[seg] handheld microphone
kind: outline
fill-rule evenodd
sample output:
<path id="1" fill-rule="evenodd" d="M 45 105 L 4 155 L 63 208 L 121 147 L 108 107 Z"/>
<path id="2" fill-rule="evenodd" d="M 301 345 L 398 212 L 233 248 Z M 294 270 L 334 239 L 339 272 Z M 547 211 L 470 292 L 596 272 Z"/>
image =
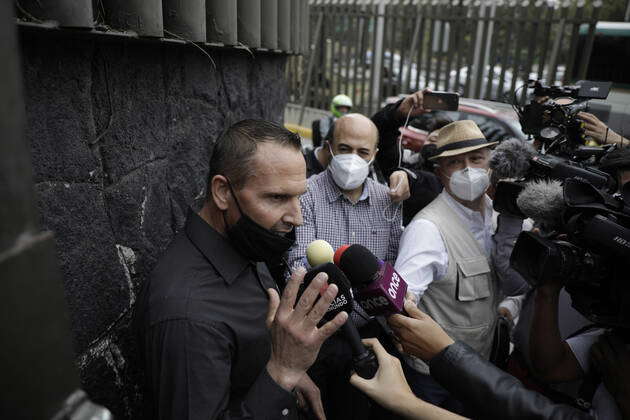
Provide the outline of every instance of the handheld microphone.
<path id="1" fill-rule="evenodd" d="M 393 314 L 402 312 L 404 307 L 404 300 L 408 285 L 389 263 L 380 260 L 366 248 L 358 244 L 340 247 L 336 253 L 334 259 L 350 281 L 351 285 L 359 290 L 358 302 L 368 314 L 374 316 L 383 315 L 387 316 Z"/>
<path id="2" fill-rule="evenodd" d="M 353 298 L 350 283 L 342 271 L 332 263 L 328 262 L 315 267 L 306 273 L 304 278 L 303 291 L 319 272 L 325 272 L 328 276 L 328 283 L 337 285 L 338 289 L 338 293 L 335 299 L 331 304 L 323 318 L 327 320 L 333 319 L 340 311 L 346 311 L 349 315 L 353 307 Z M 365 347 L 362 342 L 358 330 L 349 316 L 341 330 L 350 346 L 353 354 L 353 367 L 357 374 L 366 379 L 372 379 L 378 369 L 378 363 L 375 355 L 372 350 Z"/>
<path id="3" fill-rule="evenodd" d="M 326 241 L 321 239 L 313 241 L 307 246 L 306 250 L 306 254 L 307 260 L 310 266 L 313 267 L 330 262 L 333 262 L 334 251 L 331 245 Z"/>

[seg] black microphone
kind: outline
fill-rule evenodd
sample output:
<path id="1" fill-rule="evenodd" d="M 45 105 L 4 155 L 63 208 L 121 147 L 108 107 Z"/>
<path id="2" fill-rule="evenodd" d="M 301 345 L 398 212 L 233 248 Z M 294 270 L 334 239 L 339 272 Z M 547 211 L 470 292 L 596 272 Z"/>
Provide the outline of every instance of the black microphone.
<path id="1" fill-rule="evenodd" d="M 348 246 L 342 246 L 335 253 L 334 260 L 341 269 L 347 276 L 352 286 L 358 289 L 357 300 L 367 313 L 374 316 L 395 314 L 403 312 L 405 295 L 407 290 L 407 284 L 389 263 L 381 261 L 369 250 L 360 244 L 355 244 Z"/>
<path id="2" fill-rule="evenodd" d="M 315 267 L 308 271 L 305 276 L 302 290 L 304 290 L 317 274 L 323 272 L 328 275 L 328 284 L 335 284 L 338 288 L 338 292 L 336 297 L 329 307 L 324 317 L 325 320 L 333 319 L 340 311 L 345 311 L 350 315 L 352 311 L 354 300 L 352 294 L 350 282 L 340 268 L 329 262 Z M 358 375 L 366 379 L 372 379 L 378 369 L 378 363 L 374 352 L 370 349 L 366 348 L 362 342 L 358 331 L 349 315 L 348 320 L 342 325 L 341 330 L 350 346 L 353 354 L 353 368 Z"/>

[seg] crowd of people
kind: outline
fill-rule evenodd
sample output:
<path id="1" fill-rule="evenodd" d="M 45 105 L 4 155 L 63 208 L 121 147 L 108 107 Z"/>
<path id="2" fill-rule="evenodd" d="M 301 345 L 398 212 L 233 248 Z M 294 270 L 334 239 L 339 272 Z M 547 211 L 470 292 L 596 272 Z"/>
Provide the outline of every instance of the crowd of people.
<path id="1" fill-rule="evenodd" d="M 519 232 L 538 228 L 529 220 L 493 211 L 493 199 L 497 180 L 489 166 L 494 145 L 472 120 L 452 121 L 435 118 L 423 106 L 422 90 L 383 108 L 370 118 L 353 112 L 350 99 L 340 94 L 331 102 L 332 117 L 318 121 L 315 148 L 303 153 L 300 137 L 273 123 L 249 119 L 234 124 L 214 143 L 205 202 L 199 211 L 190 210 L 186 224 L 164 253 L 138 299 L 135 321 L 145 376 L 146 415 L 152 419 L 449 419 L 453 418 L 630 419 L 630 350 L 625 339 L 603 327 L 583 328 L 587 321 L 572 309 L 560 278 L 534 289 L 510 264 L 510 256 Z M 408 285 L 403 312 L 388 317 L 370 316 L 360 305 L 323 319 L 339 288 L 320 272 L 309 284 L 302 284 L 307 269 L 306 248 L 314 240 L 326 240 L 335 250 L 345 244 L 360 244 L 394 267 Z M 375 353 L 380 367 L 373 379 L 362 378 L 352 371 L 352 348 L 339 329 L 346 323 L 354 323 L 368 347 Z M 630 149 L 619 148 L 602 168 L 617 180 L 619 190 L 630 178 Z M 587 134 L 600 143 L 621 143 L 625 140 L 593 116 L 584 115 Z M 427 135 L 419 140 L 421 148 L 405 155 L 401 145 L 410 121 Z"/>

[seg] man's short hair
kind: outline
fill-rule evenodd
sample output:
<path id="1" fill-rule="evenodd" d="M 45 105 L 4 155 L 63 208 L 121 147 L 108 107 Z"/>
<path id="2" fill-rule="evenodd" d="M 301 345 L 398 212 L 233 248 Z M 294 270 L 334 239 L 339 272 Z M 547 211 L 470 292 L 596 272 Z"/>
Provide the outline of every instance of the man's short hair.
<path id="1" fill-rule="evenodd" d="M 263 120 L 246 119 L 232 125 L 219 137 L 214 145 L 209 165 L 208 190 L 211 186 L 211 181 L 214 176 L 221 175 L 228 177 L 233 188 L 240 189 L 245 185 L 247 178 L 253 174 L 252 162 L 259 145 L 263 143 L 273 143 L 301 152 L 301 139 L 298 135 L 275 123 Z"/>

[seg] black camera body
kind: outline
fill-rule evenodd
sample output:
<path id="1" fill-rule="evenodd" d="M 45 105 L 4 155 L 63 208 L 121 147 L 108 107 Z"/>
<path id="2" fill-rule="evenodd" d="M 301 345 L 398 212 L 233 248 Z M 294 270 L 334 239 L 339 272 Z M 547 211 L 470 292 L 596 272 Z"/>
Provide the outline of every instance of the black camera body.
<path id="1" fill-rule="evenodd" d="M 519 119 L 524 133 L 531 135 L 542 143 L 547 151 L 556 155 L 569 157 L 574 159 L 578 156 L 585 155 L 584 150 L 579 150 L 587 144 L 582 122 L 578 116 L 578 112 L 588 110 L 588 100 L 593 99 L 605 99 L 608 95 L 612 84 L 608 82 L 596 82 L 584 81 L 581 85 L 565 86 L 546 86 L 537 80 L 529 80 L 527 87 L 534 90 L 534 99 L 522 108 L 518 108 Z"/>
<path id="2" fill-rule="evenodd" d="M 565 180 L 563 188 L 564 204 L 561 221 L 550 238 L 531 232 L 522 232 L 517 240 L 511 256 L 510 265 L 535 287 L 549 281 L 561 279 L 572 298 L 572 305 L 586 317 L 595 322 L 611 326 L 630 327 L 630 280 L 630 216 L 630 185 L 620 194 L 611 195 L 603 192 L 584 180 L 573 178 Z"/>

